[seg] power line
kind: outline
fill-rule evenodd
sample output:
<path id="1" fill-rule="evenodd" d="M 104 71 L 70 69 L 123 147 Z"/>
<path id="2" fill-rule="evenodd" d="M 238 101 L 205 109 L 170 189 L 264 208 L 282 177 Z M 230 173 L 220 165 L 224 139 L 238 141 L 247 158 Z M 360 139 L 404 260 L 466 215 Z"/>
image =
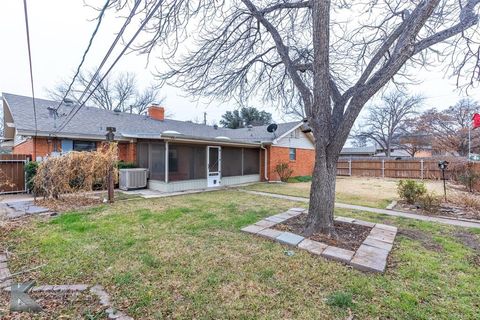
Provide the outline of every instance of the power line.
<path id="1" fill-rule="evenodd" d="M 136 38 L 140 33 L 149 21 L 153 16 L 162 3 L 162 1 L 159 1 L 147 16 L 143 22 L 140 27 L 135 33 L 128 43 L 127 43 L 110 67 L 102 77 L 97 84 L 91 91 L 87 97 L 76 110 L 70 118 L 65 122 L 60 127 L 57 132 L 59 132 L 64 129 L 67 124 L 72 120 L 79 111 L 85 104 L 113 68 Z"/>
<path id="2" fill-rule="evenodd" d="M 92 45 L 94 39 L 98 31 L 102 21 L 105 12 L 108 7 L 110 0 L 107 0 L 98 17 L 98 21 L 96 26 L 91 36 L 87 47 L 83 55 L 80 63 L 77 68 L 76 72 L 63 97 L 59 102 L 58 106 L 56 107 L 55 112 L 57 112 L 65 98 L 67 98 L 67 97 L 71 90 L 74 83 L 80 72 L 80 70 Z"/>
<path id="3" fill-rule="evenodd" d="M 112 52 L 114 48 L 120 39 L 124 32 L 134 15 L 137 8 L 141 1 L 137 0 L 128 17 L 122 26 L 119 32 L 110 47 L 106 54 L 102 60 L 96 71 L 82 93 L 78 100 L 81 104 L 81 101 L 94 81 L 98 76 L 100 72 L 101 68 L 102 68 Z M 66 117 L 68 118 L 74 112 L 75 108 L 72 108 Z M 53 133 L 60 131 L 61 130 L 57 130 Z"/>
<path id="4" fill-rule="evenodd" d="M 26 0 L 23 1 L 24 7 L 25 22 L 26 30 L 27 41 L 28 51 L 29 61 L 30 77 L 32 96 L 32 101 L 34 117 L 35 130 L 34 139 L 33 143 L 34 143 L 33 153 L 36 158 L 36 140 L 38 128 L 37 125 L 36 104 L 35 102 L 34 79 L 33 75 L 32 58 L 31 52 L 30 37 L 28 19 L 28 15 L 27 4 Z"/>

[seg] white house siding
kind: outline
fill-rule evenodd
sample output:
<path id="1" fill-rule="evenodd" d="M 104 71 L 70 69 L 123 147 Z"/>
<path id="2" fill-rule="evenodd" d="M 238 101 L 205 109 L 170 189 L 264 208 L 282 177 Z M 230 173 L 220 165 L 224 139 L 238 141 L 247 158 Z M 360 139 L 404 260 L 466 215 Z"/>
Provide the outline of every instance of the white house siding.
<path id="1" fill-rule="evenodd" d="M 207 189 L 207 179 L 198 179 L 196 180 L 192 180 L 178 181 L 166 183 L 164 181 L 154 180 L 149 180 L 148 187 L 150 189 L 159 191 L 164 192 L 176 192 L 192 190 Z M 248 183 L 259 182 L 260 180 L 260 174 L 255 174 L 253 175 L 236 176 L 228 177 L 222 177 L 221 182 L 221 186 L 230 186 Z"/>
<path id="2" fill-rule="evenodd" d="M 285 137 L 279 140 L 274 146 L 279 147 L 293 148 L 306 149 L 314 149 L 314 146 L 312 142 L 307 136 L 306 134 L 301 131 L 301 129 L 296 129 L 295 131 L 289 134 Z"/>

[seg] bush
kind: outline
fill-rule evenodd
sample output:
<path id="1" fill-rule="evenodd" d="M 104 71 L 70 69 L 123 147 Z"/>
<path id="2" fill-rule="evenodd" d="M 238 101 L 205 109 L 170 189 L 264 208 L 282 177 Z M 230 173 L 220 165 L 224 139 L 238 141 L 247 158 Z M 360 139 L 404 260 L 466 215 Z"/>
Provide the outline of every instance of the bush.
<path id="1" fill-rule="evenodd" d="M 475 167 L 474 163 L 464 160 L 456 160 L 451 161 L 450 166 L 449 164 L 450 177 L 453 181 L 461 184 L 465 186 L 469 192 L 480 191 L 480 174 Z"/>
<path id="2" fill-rule="evenodd" d="M 283 162 L 279 162 L 275 167 L 275 170 L 274 170 L 279 176 L 281 181 L 284 182 L 288 182 L 289 178 L 291 177 L 293 173 L 293 169 L 290 168 L 288 163 Z"/>
<path id="3" fill-rule="evenodd" d="M 34 180 L 35 176 L 37 173 L 38 166 L 38 162 L 34 161 L 29 161 L 25 166 L 25 176 L 27 187 L 27 188 L 30 192 L 33 191 L 34 185 Z"/>
<path id="4" fill-rule="evenodd" d="M 401 199 L 405 200 L 408 204 L 412 204 L 416 203 L 419 199 L 427 193 L 427 190 L 423 182 L 417 182 L 414 180 L 408 179 L 406 180 L 400 180 L 397 185 L 397 191 Z"/>
<path id="5" fill-rule="evenodd" d="M 133 162 L 126 162 L 122 160 L 121 160 L 117 162 L 117 168 L 120 169 L 126 169 L 135 168 L 137 167 L 135 163 Z"/>
<path id="6" fill-rule="evenodd" d="M 311 176 L 297 176 L 295 177 L 290 177 L 292 178 L 288 179 L 288 182 L 294 183 L 305 182 L 309 182 L 313 179 L 312 178 Z"/>
<path id="7" fill-rule="evenodd" d="M 99 186 L 103 189 L 107 186 L 108 180 L 107 178 L 109 170 L 113 168 L 114 177 L 117 177 L 115 165 L 117 161 L 117 146 L 115 142 L 110 145 L 105 145 L 96 151 L 90 152 L 70 152 L 64 155 L 57 157 L 50 157 L 41 162 L 38 166 L 36 175 L 33 180 L 34 188 L 34 192 L 47 198 L 51 198 L 58 199 L 62 194 L 71 193 L 78 193 L 92 191 L 95 186 Z"/>
<path id="8" fill-rule="evenodd" d="M 428 212 L 432 212 L 436 210 L 439 206 L 441 201 L 439 197 L 436 194 L 427 192 L 418 199 L 419 204 L 422 209 Z"/>

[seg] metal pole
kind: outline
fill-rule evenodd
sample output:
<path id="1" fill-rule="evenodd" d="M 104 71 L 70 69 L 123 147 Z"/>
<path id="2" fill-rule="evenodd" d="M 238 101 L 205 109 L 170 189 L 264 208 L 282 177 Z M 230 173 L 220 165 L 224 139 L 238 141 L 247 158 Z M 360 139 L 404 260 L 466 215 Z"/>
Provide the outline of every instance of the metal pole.
<path id="1" fill-rule="evenodd" d="M 471 157 L 471 124 L 469 124 L 468 139 L 468 161 L 470 161 Z"/>
<path id="2" fill-rule="evenodd" d="M 169 142 L 167 141 L 165 141 L 165 183 L 168 183 L 169 181 Z"/>
<path id="3" fill-rule="evenodd" d="M 443 181 L 444 193 L 445 203 L 447 200 L 446 186 L 445 175 L 445 169 L 442 169 L 442 177 Z"/>
<path id="4" fill-rule="evenodd" d="M 385 161 L 386 160 L 382 159 L 382 178 L 385 178 Z"/>
<path id="5" fill-rule="evenodd" d="M 424 161 L 422 158 L 420 161 L 421 175 L 421 179 L 424 179 Z"/>

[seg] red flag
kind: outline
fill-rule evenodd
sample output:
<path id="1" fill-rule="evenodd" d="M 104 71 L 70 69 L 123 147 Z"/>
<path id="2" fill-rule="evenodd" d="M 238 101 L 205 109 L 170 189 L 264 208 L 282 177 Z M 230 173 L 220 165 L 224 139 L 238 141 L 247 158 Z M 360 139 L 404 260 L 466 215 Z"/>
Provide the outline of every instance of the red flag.
<path id="1" fill-rule="evenodd" d="M 476 115 L 475 113 L 472 119 L 473 121 L 473 129 L 478 128 L 480 127 L 480 114 L 476 113 Z"/>

